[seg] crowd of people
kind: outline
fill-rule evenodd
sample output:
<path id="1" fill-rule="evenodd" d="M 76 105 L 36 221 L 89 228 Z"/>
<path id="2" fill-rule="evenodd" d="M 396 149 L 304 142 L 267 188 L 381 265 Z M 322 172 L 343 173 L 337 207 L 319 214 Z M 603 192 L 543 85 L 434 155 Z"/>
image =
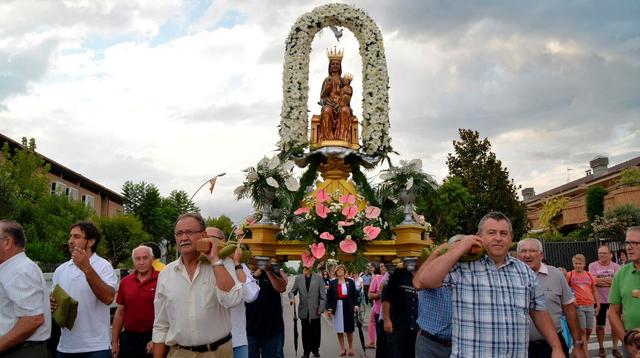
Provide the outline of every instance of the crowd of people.
<path id="1" fill-rule="evenodd" d="M 70 260 L 56 268 L 49 288 L 39 267 L 24 254 L 27 239 L 21 225 L 14 221 L 0 220 L 0 357 L 54 357 L 124 358 L 129 357 L 284 357 L 284 326 L 282 296 L 285 292 L 301 323 L 302 358 L 320 357 L 322 316 L 331 321 L 341 356 L 354 356 L 354 330 L 366 321 L 366 346 L 378 357 L 569 357 L 589 357 L 587 346 L 594 324 L 599 347 L 598 356 L 606 356 L 604 340 L 607 317 L 611 327 L 613 357 L 638 357 L 640 314 L 640 227 L 628 228 L 624 252 L 617 252 L 618 263 L 612 261 L 614 255 L 606 245 L 598 248 L 598 260 L 587 265 L 584 255 L 575 254 L 570 273 L 545 263 L 542 243 L 533 237 L 518 241 L 515 252 L 511 252 L 513 237 L 510 219 L 500 212 L 490 212 L 480 220 L 476 235 L 456 235 L 450 239 L 448 251 L 435 250 L 416 272 L 404 268 L 402 262 L 370 263 L 363 273 L 349 272 L 343 264 L 318 274 L 309 266 L 290 283 L 285 273 L 269 264 L 262 268 L 241 263 L 241 248 L 222 260 L 218 254 L 218 242 L 226 242 L 222 230 L 207 227 L 199 214 L 180 215 L 173 228 L 179 258 L 165 266 L 158 261 L 159 248 L 151 243 L 132 249 L 133 270 L 119 282 L 109 262 L 96 254 L 101 232 L 88 220 L 71 225 L 68 243 Z M 475 247 L 483 247 L 485 255 L 476 260 L 460 259 Z M 58 340 L 49 339 L 56 322 L 62 329 Z M 111 323 L 110 306 L 115 299 L 117 306 Z M 370 316 L 364 317 L 364 307 L 370 307 Z"/>

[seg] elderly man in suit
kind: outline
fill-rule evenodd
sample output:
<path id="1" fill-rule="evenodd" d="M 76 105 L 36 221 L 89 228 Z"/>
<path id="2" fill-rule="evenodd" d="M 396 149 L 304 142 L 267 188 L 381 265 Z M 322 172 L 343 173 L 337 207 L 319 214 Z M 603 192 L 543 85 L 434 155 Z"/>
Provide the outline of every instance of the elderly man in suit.
<path id="1" fill-rule="evenodd" d="M 293 287 L 289 293 L 290 304 L 293 305 L 295 294 L 299 295 L 298 315 L 301 321 L 303 348 L 304 352 L 303 357 L 308 358 L 312 352 L 315 357 L 319 357 L 319 351 L 321 335 L 320 318 L 325 306 L 326 295 L 323 278 L 318 274 L 312 272 L 312 268 L 308 267 L 303 267 L 303 274 L 296 276 Z"/>

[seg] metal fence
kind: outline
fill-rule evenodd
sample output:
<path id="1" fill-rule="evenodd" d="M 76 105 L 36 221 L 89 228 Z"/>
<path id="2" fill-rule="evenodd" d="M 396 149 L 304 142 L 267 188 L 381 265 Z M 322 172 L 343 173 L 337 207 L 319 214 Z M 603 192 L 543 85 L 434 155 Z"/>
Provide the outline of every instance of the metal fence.
<path id="1" fill-rule="evenodd" d="M 606 244 L 614 255 L 614 261 L 617 260 L 616 252 L 620 249 L 624 249 L 624 238 L 617 238 L 613 239 L 603 239 L 591 241 L 577 241 L 573 242 L 557 241 L 551 242 L 543 241 L 544 251 L 544 257 L 547 264 L 558 267 L 563 267 L 569 271 L 573 269 L 572 258 L 575 254 L 583 254 L 586 258 L 587 265 L 592 262 L 598 260 L 597 251 L 600 246 Z"/>

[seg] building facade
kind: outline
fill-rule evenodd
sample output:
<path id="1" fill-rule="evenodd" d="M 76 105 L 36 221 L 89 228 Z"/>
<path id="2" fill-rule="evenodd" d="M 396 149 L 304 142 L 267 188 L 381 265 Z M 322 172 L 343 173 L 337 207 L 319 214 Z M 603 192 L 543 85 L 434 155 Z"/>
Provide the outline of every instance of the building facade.
<path id="1" fill-rule="evenodd" d="M 101 216 L 112 216 L 123 211 L 123 197 L 119 194 L 76 172 L 39 153 L 50 167 L 48 175 L 50 180 L 50 193 L 54 194 L 67 196 L 72 200 L 80 201 L 92 209 Z M 15 149 L 23 148 L 22 144 L 0 133 L 0 148 L 7 142 L 12 153 Z M 0 160 L 3 160 L 2 155 L 0 151 Z"/>

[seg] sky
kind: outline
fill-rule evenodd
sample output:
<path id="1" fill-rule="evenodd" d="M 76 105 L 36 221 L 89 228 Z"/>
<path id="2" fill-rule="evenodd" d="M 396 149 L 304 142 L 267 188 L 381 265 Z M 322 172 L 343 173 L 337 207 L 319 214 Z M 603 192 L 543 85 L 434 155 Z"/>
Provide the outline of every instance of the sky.
<path id="1" fill-rule="evenodd" d="M 119 193 L 126 180 L 154 183 L 165 197 L 171 190 L 183 190 L 192 195 L 204 181 L 224 171 L 212 196 L 205 188 L 193 198 L 205 216 L 228 215 L 237 222 L 252 210 L 248 200 L 236 202 L 232 190 L 243 182 L 243 169 L 276 152 L 282 100 L 282 72 L 285 40 L 296 19 L 325 1 L 269 0 L 126 0 L 0 0 L 0 132 L 18 141 L 23 137 L 35 138 L 40 153 Z M 583 176 L 590 159 L 604 154 L 613 166 L 640 154 L 640 1 L 429 1 L 421 0 L 344 2 L 364 10 L 378 25 L 383 35 L 390 81 L 390 117 L 392 145 L 400 154 L 390 157 L 396 163 L 401 159 L 422 158 L 424 170 L 442 181 L 447 175 L 446 159 L 460 128 L 472 128 L 491 141 L 492 148 L 518 186 L 534 188 L 537 194 Z M 326 49 L 336 45 L 344 50 L 343 70 L 354 74 L 352 104 L 356 115 L 361 117 L 361 64 L 357 41 L 347 28 L 339 43 L 328 28 L 314 38 L 310 67 L 309 111 L 319 114 L 318 97 L 327 66 Z"/>

